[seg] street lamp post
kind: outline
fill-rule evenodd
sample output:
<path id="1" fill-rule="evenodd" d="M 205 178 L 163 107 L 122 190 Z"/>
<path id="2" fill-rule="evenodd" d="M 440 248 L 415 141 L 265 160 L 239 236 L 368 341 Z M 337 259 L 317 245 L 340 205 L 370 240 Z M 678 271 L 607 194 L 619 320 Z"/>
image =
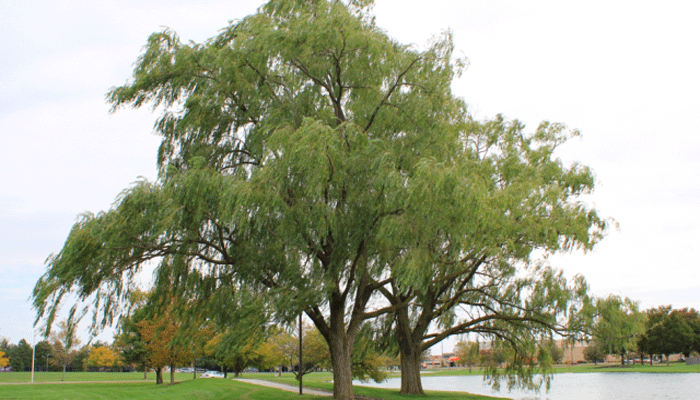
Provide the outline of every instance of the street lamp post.
<path id="1" fill-rule="evenodd" d="M 303 366 L 302 353 L 303 355 L 302 348 L 302 312 L 300 312 L 299 319 L 299 395 L 303 394 L 303 372 L 302 370 Z"/>
<path id="2" fill-rule="evenodd" d="M 36 332 L 33 332 L 33 336 L 32 355 L 32 364 L 31 379 L 31 383 L 34 383 L 34 378 L 35 360 L 35 356 L 36 340 L 35 342 L 36 336 Z"/>

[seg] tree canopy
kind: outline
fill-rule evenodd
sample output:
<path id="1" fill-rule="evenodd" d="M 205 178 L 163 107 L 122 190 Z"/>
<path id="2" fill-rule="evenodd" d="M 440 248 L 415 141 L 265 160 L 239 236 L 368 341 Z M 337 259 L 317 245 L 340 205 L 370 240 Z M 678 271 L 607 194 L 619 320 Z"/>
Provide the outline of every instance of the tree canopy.
<path id="1" fill-rule="evenodd" d="M 471 330 L 509 340 L 508 329 L 528 330 L 520 322 L 537 319 L 542 327 L 551 328 L 569 299 L 558 272 L 531 264 L 532 251 L 552 252 L 591 247 L 603 236 L 607 222 L 577 197 L 594 189 L 594 174 L 582 165 L 566 166 L 552 154 L 556 147 L 578 133 L 558 124 L 543 123 L 534 133 L 525 134 L 523 125 L 500 116 L 485 122 L 474 121 L 449 87 L 466 63 L 454 57 L 450 32 L 435 37 L 422 49 L 397 43 L 374 24 L 370 0 L 269 1 L 253 15 L 234 22 L 205 43 L 184 43 L 169 29 L 151 35 L 128 83 L 110 90 L 106 98 L 114 109 L 150 105 L 161 112 L 154 128 L 163 139 L 158 153 L 159 177 L 156 182 L 140 181 L 123 192 L 109 211 L 83 214 L 73 227 L 61 251 L 48 259 L 48 269 L 32 292 L 39 317 L 50 326 L 65 295 L 74 294 L 79 301 L 70 312 L 71 321 L 80 317 L 85 301 L 94 309 L 93 330 L 112 323 L 135 288 L 133 277 L 149 264 L 157 265 L 152 297 L 164 307 L 171 304 L 176 315 L 203 317 L 231 329 L 231 310 L 257 324 L 272 320 L 288 322 L 304 311 L 328 344 L 334 376 L 334 396 L 339 399 L 352 399 L 352 356 L 360 330 L 379 316 L 422 315 L 418 325 L 402 327 L 415 333 L 415 346 L 426 349 L 449 335 Z M 454 309 L 469 304 L 473 316 L 460 323 Z M 434 320 L 443 331 L 433 337 L 425 335 Z M 262 295 L 269 305 L 256 314 Z"/>
<path id="2" fill-rule="evenodd" d="M 639 311 L 637 303 L 625 297 L 624 299 L 614 295 L 611 295 L 606 298 L 597 299 L 596 304 L 596 313 L 593 328 L 593 337 L 597 345 L 607 354 L 618 354 L 621 358 L 621 363 L 624 363 L 624 357 L 634 350 L 639 337 L 643 332 L 646 315 Z"/>
<path id="3" fill-rule="evenodd" d="M 687 308 L 674 310 L 671 306 L 660 306 L 646 311 L 646 319 L 644 331 L 640 336 L 637 343 L 640 351 L 650 355 L 657 354 L 665 354 L 667 362 L 669 354 L 683 353 L 687 358 L 691 351 L 700 351 L 699 343 L 700 333 L 700 315 L 696 310 Z"/>

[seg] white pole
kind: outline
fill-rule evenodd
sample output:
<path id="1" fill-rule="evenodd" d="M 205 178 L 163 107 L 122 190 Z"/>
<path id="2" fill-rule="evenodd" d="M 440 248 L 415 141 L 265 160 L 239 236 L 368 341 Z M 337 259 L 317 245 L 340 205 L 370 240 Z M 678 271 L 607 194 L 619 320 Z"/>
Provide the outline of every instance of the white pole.
<path id="1" fill-rule="evenodd" d="M 34 383 L 35 355 L 35 351 L 36 343 L 35 341 L 36 337 L 36 333 L 33 329 L 33 339 L 32 358 L 32 366 L 31 379 L 31 383 Z"/>

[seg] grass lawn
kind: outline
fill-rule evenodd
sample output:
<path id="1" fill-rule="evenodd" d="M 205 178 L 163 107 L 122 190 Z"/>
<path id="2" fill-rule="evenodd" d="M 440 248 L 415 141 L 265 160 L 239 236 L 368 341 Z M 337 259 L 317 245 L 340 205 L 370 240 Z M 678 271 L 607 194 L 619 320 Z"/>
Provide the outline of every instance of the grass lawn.
<path id="1" fill-rule="evenodd" d="M 143 373 L 106 373 L 80 372 L 66 373 L 66 383 L 48 383 L 60 381 L 62 373 L 53 373 L 39 372 L 35 373 L 35 384 L 27 383 L 30 379 L 30 373 L 0 373 L 0 383 L 9 383 L 0 385 L 0 399 L 99 399 L 180 399 L 185 398 L 189 400 L 224 399 L 270 400 L 299 398 L 297 393 L 262 387 L 228 379 L 192 379 L 192 374 L 176 374 L 177 383 L 173 385 L 167 384 L 169 375 L 165 376 L 166 384 L 156 386 L 154 382 L 155 374 L 149 374 L 149 380 L 143 381 Z M 496 398 L 456 392 L 433 392 L 420 397 L 399 395 L 398 390 L 360 387 L 354 388 L 356 394 L 386 400 L 428 399 L 435 400 L 492 400 Z M 331 373 L 315 373 L 305 376 L 304 387 L 325 389 L 332 392 Z M 273 374 L 258 373 L 260 374 L 244 374 L 242 378 L 267 379 L 281 382 L 296 386 L 298 383 L 290 372 L 277 379 Z M 308 399 L 330 399 L 327 397 L 304 395 Z"/>
<path id="2" fill-rule="evenodd" d="M 398 389 L 384 389 L 365 387 L 354 385 L 354 394 L 359 395 L 387 400 L 431 399 L 436 400 L 450 400 L 454 399 L 477 400 L 493 400 L 502 398 L 479 395 L 477 395 L 461 392 L 426 392 L 426 396 L 413 396 L 401 395 Z M 304 387 L 308 388 L 321 389 L 329 391 L 333 391 L 332 376 L 331 372 L 315 372 L 308 375 L 304 376 Z M 243 374 L 240 378 L 244 378 L 267 380 L 283 383 L 298 387 L 298 382 L 292 373 L 284 373 L 279 377 L 271 373 L 253 373 L 249 374 Z M 400 377 L 399 372 L 394 375 L 388 377 Z"/>
<path id="3" fill-rule="evenodd" d="M 185 398 L 189 400 L 210 399 L 244 399 L 253 400 L 272 399 L 294 399 L 300 397 L 296 393 L 261 387 L 227 379 L 192 379 L 193 373 L 175 373 L 176 384 L 168 385 L 170 374 L 164 374 L 165 385 L 155 385 L 155 373 L 148 373 L 148 380 L 143 380 L 143 372 L 128 373 L 66 372 L 66 383 L 61 383 L 62 372 L 36 372 L 34 376 L 35 384 L 30 384 L 31 372 L 0 373 L 0 399 L 124 399 L 180 399 Z M 690 366 L 680 363 L 675 363 L 668 366 L 664 364 L 622 366 L 609 364 L 599 365 L 556 366 L 554 373 L 628 372 L 667 373 L 700 373 L 700 365 Z M 442 400 L 462 399 L 471 400 L 488 400 L 492 397 L 455 392 L 428 392 L 426 396 L 401 396 L 396 389 L 383 389 L 355 386 L 354 391 L 358 395 L 387 400 L 423 399 Z M 304 376 L 304 387 L 332 391 L 332 374 L 327 372 L 318 372 Z M 299 384 L 291 373 L 286 373 L 279 377 L 270 373 L 245 373 L 240 378 L 266 379 L 296 386 Z M 465 368 L 450 368 L 424 371 L 424 376 L 480 375 L 481 371 L 475 368 L 470 372 Z M 309 399 L 328 399 L 328 397 L 304 396 Z M 389 377 L 399 377 L 400 373 L 393 373 Z"/>
<path id="4" fill-rule="evenodd" d="M 603 364 L 597 365 L 589 364 L 572 366 L 564 365 L 555 367 L 554 372 L 559 373 L 565 372 L 570 373 L 610 372 L 628 372 L 651 373 L 700 373 L 700 365 L 686 365 L 683 363 L 672 363 L 668 365 L 664 363 L 659 363 L 651 366 L 647 364 L 643 365 L 638 364 L 621 366 L 620 364 Z"/>
<path id="5" fill-rule="evenodd" d="M 198 400 L 215 399 L 284 400 L 293 398 L 293 393 L 222 379 L 197 379 L 177 383 L 172 385 L 156 385 L 149 381 L 138 383 L 126 382 L 79 383 L 75 382 L 58 384 L 45 383 L 41 384 L 12 384 L 0 385 L 0 399 L 44 399 L 48 400 L 71 399 L 165 399 L 181 399 Z M 326 398 L 315 396 L 304 396 L 304 398 L 317 400 Z"/>

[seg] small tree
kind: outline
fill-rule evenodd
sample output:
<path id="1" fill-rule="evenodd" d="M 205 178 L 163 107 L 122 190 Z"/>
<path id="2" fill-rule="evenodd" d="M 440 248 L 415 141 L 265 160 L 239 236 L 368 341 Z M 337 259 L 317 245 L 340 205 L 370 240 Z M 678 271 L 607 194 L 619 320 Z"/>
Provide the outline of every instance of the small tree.
<path id="1" fill-rule="evenodd" d="M 258 352 L 261 357 L 260 366 L 263 369 L 273 368 L 277 369 L 281 372 L 283 368 L 291 366 L 293 362 L 296 349 L 298 346 L 298 342 L 291 333 L 286 330 L 279 328 L 273 328 L 265 342 L 259 347 Z"/>
<path id="2" fill-rule="evenodd" d="M 54 332 L 50 335 L 51 353 L 51 362 L 55 365 L 62 368 L 62 381 L 65 381 L 65 373 L 68 365 L 72 363 L 78 353 L 75 349 L 80 345 L 80 340 L 76 337 L 75 332 L 70 329 L 66 321 L 61 321 L 58 325 L 58 332 Z"/>
<path id="3" fill-rule="evenodd" d="M 606 354 L 616 354 L 620 356 L 621 362 L 624 366 L 624 358 L 633 350 L 636 345 L 638 337 L 643 333 L 646 314 L 640 312 L 636 303 L 627 298 L 623 299 L 618 296 L 611 295 L 604 299 L 598 299 L 596 303 L 596 313 L 593 337 L 595 341 Z"/>
<path id="4" fill-rule="evenodd" d="M 177 329 L 177 324 L 173 319 L 171 314 L 166 313 L 152 319 L 144 319 L 136 324 L 139 328 L 139 332 L 148 349 L 149 359 L 149 364 L 156 369 L 156 384 L 163 384 L 163 379 L 162 372 L 164 367 L 170 366 L 171 374 L 171 383 L 174 383 L 174 367 L 179 364 L 184 363 L 191 359 L 190 354 L 184 348 L 176 347 L 173 343 Z"/>
<path id="5" fill-rule="evenodd" d="M 43 340 L 36 343 L 34 348 L 35 366 L 35 371 L 49 370 L 49 360 L 51 353 L 51 345 L 47 340 Z"/>
<path id="6" fill-rule="evenodd" d="M 234 376 L 238 377 L 243 370 L 247 367 L 261 362 L 263 356 L 257 351 L 262 343 L 261 339 L 258 335 L 252 334 L 244 337 L 232 332 L 224 332 L 216 335 L 207 342 L 204 347 L 204 354 L 212 358 L 222 367 L 225 374 L 231 369 L 234 371 Z"/>
<path id="7" fill-rule="evenodd" d="M 598 362 L 604 362 L 606 355 L 605 353 L 598 344 L 594 342 L 594 343 L 590 345 L 585 347 L 583 351 L 584 358 L 589 362 L 593 362 L 596 366 Z"/>
<path id="8" fill-rule="evenodd" d="M 539 345 L 541 346 L 538 358 L 542 361 L 543 355 L 550 363 L 558 364 L 562 362 L 563 355 L 563 351 L 561 347 L 557 345 L 556 341 L 550 338 L 550 339 L 545 340 Z"/>
<path id="9" fill-rule="evenodd" d="M 94 345 L 91 350 L 87 361 L 89 368 L 97 368 L 101 372 L 108 368 L 112 368 L 116 364 L 117 360 L 117 356 L 115 352 L 107 346 L 103 345 Z"/>
<path id="10" fill-rule="evenodd" d="M 9 365 L 10 365 L 10 363 L 9 358 L 5 356 L 5 352 L 1 351 L 0 352 L 0 368 L 3 368 Z"/>
<path id="11" fill-rule="evenodd" d="M 694 322 L 695 318 L 699 318 L 696 311 L 692 309 L 673 310 L 671 305 L 651 309 L 646 312 L 647 319 L 645 325 L 646 329 L 637 342 L 640 351 L 650 355 L 655 354 L 664 354 L 668 365 L 670 354 L 682 353 L 688 356 L 693 348 L 696 340 L 696 336 L 700 333 L 694 329 L 695 324 Z"/>
<path id="12" fill-rule="evenodd" d="M 16 346 L 10 346 L 8 354 L 13 371 L 28 371 L 31 369 L 32 351 L 32 347 L 25 339 L 21 339 Z"/>
<path id="13" fill-rule="evenodd" d="M 478 342 L 469 342 L 461 341 L 456 344 L 455 349 L 456 356 L 459 357 L 461 362 L 465 365 L 467 365 L 470 373 L 472 372 L 472 366 L 477 365 L 479 361 L 480 353 L 480 347 Z"/>

